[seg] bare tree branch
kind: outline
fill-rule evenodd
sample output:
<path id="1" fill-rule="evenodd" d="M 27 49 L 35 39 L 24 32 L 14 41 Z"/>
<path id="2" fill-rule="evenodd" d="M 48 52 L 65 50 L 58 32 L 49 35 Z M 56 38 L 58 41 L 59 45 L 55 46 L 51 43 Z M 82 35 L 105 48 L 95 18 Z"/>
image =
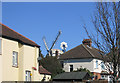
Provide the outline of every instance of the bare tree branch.
<path id="1" fill-rule="evenodd" d="M 107 64 L 106 64 L 105 64 L 108 71 L 111 72 L 110 67 L 111 62 L 113 65 L 112 67 L 113 71 L 113 75 L 114 79 L 113 82 L 115 82 L 117 77 L 118 71 L 118 65 L 120 65 L 120 56 L 118 51 L 119 41 L 119 33 L 118 29 L 119 31 L 118 22 L 118 13 L 119 7 L 118 2 L 98 2 L 96 5 L 96 10 L 92 19 L 92 22 L 94 26 L 94 28 L 96 32 L 96 33 L 93 34 L 97 34 L 98 35 L 94 35 L 91 33 L 89 33 L 88 29 L 85 24 L 83 26 L 88 36 L 93 42 L 99 50 L 103 51 L 106 55 L 103 58 L 103 59 Z M 107 57 L 108 60 L 106 62 L 104 58 L 105 57 Z M 108 62 L 109 64 L 108 66 Z M 109 62 L 108 61 L 109 59 Z"/>

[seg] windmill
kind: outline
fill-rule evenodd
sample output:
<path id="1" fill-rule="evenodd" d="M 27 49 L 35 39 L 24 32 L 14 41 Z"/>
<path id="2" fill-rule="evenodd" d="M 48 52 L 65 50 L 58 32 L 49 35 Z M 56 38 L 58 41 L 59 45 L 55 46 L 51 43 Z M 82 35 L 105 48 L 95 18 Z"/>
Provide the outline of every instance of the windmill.
<path id="1" fill-rule="evenodd" d="M 51 47 L 50 48 L 49 50 L 47 43 L 46 44 L 46 40 L 45 37 L 42 38 L 45 45 L 47 51 L 47 55 L 50 56 L 51 55 L 52 57 L 52 51 L 51 51 L 58 39 L 61 33 L 60 29 L 54 41 L 53 42 Z"/>
<path id="2" fill-rule="evenodd" d="M 68 47 L 66 42 L 62 42 L 60 47 L 61 47 L 62 50 L 65 54 L 66 50 L 67 46 Z"/>

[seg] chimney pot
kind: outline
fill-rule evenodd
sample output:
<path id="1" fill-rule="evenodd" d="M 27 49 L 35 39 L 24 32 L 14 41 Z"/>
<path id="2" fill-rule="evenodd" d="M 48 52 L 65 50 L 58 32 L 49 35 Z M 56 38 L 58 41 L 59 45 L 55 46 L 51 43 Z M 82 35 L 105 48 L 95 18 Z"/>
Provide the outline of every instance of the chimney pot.
<path id="1" fill-rule="evenodd" d="M 81 42 L 85 45 L 89 45 L 87 46 L 91 47 L 92 43 L 91 39 L 85 39 Z"/>

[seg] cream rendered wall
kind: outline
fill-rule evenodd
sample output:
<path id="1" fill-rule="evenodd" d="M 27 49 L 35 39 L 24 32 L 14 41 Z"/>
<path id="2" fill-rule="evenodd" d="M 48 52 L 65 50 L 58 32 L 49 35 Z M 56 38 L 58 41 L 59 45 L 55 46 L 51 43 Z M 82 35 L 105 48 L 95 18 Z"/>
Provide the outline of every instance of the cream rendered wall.
<path id="1" fill-rule="evenodd" d="M 39 71 L 39 66 L 37 58 L 39 57 L 39 48 L 35 47 L 35 51 L 34 62 L 34 67 L 38 68 L 37 69 L 35 72 L 33 69 L 34 77 L 34 81 L 41 81 L 41 74 L 39 74 L 39 73 L 38 69 Z"/>
<path id="2" fill-rule="evenodd" d="M 23 45 L 19 43 L 18 47 L 19 45 L 19 51 L 18 56 L 19 54 L 18 62 L 19 74 L 19 79 L 17 80 L 22 81 L 24 80 L 23 72 L 25 71 L 23 71 L 24 65 L 23 67 L 24 61 L 24 50 Z"/>
<path id="3" fill-rule="evenodd" d="M 36 70 L 35 72 L 34 70 L 34 81 L 41 81 L 42 77 L 41 79 L 41 74 L 38 74 L 40 73 Z"/>
<path id="4" fill-rule="evenodd" d="M 4 38 L 2 38 L 2 63 L 3 63 L 2 67 L 3 73 L 2 71 L 3 75 L 2 77 L 4 78 L 1 80 L 6 81 L 18 81 L 18 68 L 12 67 L 12 59 L 13 51 L 19 52 L 18 43 L 19 42 L 9 40 Z"/>
<path id="5" fill-rule="evenodd" d="M 2 63 L 3 65 L 2 60 L 2 54 L 0 54 L 0 83 L 2 82 Z M 0 47 L 2 51 L 2 42 L 1 43 L 1 47 Z M 2 38 L 0 36 L 1 42 L 2 40 Z"/>
<path id="6" fill-rule="evenodd" d="M 23 68 L 23 77 L 25 82 L 25 71 L 27 70 L 31 71 L 32 76 L 31 77 L 31 81 L 39 81 L 40 79 L 40 75 L 38 71 L 38 66 L 37 58 L 39 54 L 39 48 L 25 45 L 23 45 L 24 53 L 23 57 L 24 57 L 23 63 L 24 61 Z M 33 70 L 32 67 L 36 67 L 37 69 L 37 70 Z"/>
<path id="7" fill-rule="evenodd" d="M 24 53 L 23 58 L 24 56 L 23 60 L 24 64 L 23 65 L 23 77 L 24 79 L 23 80 L 25 81 L 25 74 L 26 76 L 25 71 L 27 70 L 31 71 L 32 74 L 32 67 L 34 67 L 34 48 L 30 46 L 24 45 L 23 44 Z M 32 78 L 32 80 L 33 80 L 33 79 Z"/>
<path id="8" fill-rule="evenodd" d="M 4 74 L 0 74 L 0 77 L 1 75 L 0 80 L 3 81 L 25 81 L 25 71 L 27 70 L 31 71 L 32 76 L 31 77 L 31 81 L 41 81 L 42 77 L 41 79 L 41 74 L 39 74 L 38 69 L 38 63 L 37 59 L 39 55 L 39 49 L 38 47 L 34 47 L 26 45 L 23 45 L 19 43 L 16 41 L 11 40 L 3 38 L 2 39 L 2 57 L 0 54 L 0 73 L 2 72 Z M 19 52 L 18 53 L 18 68 L 14 67 L 12 67 L 12 63 L 13 51 Z M 33 70 L 32 67 L 36 67 L 37 69 L 38 70 Z M 3 63 L 4 65 L 1 64 Z"/>
<path id="9" fill-rule="evenodd" d="M 2 82 L 2 55 L 0 55 L 0 83 Z"/>

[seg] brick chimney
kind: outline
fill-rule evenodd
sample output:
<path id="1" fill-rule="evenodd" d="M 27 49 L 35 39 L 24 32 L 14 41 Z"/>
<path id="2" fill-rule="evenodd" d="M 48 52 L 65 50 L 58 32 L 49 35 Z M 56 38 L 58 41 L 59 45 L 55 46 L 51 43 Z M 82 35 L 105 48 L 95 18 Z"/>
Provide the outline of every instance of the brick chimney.
<path id="1" fill-rule="evenodd" d="M 89 45 L 87 46 L 91 47 L 92 43 L 91 39 L 85 39 L 81 42 L 85 45 Z"/>

